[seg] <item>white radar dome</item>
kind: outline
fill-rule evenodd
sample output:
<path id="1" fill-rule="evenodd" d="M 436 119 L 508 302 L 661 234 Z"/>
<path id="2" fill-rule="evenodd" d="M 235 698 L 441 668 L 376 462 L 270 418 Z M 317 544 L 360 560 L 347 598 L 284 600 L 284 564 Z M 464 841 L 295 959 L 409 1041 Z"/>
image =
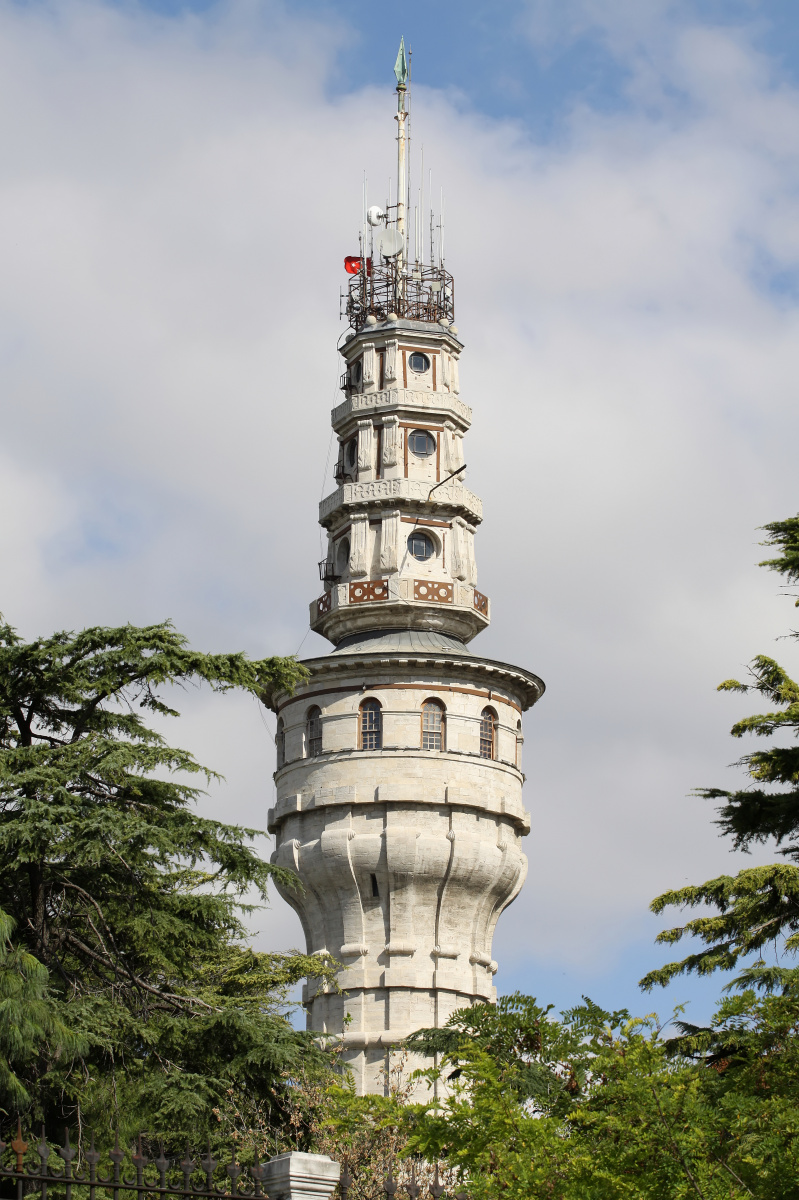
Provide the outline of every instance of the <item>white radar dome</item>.
<path id="1" fill-rule="evenodd" d="M 378 206 L 372 206 L 367 211 L 367 221 L 371 226 L 375 226 L 379 225 L 386 215 L 384 211 Z"/>

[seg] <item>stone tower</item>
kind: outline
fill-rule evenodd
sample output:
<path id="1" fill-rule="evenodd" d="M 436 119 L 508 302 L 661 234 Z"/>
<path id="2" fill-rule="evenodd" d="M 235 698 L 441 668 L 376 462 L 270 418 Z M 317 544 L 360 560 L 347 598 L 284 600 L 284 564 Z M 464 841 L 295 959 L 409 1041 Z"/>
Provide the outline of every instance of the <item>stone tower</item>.
<path id="1" fill-rule="evenodd" d="M 466 645 L 490 622 L 490 601 L 477 587 L 474 543 L 483 505 L 465 485 L 463 441 L 471 425 L 471 408 L 460 398 L 459 363 L 462 346 L 454 320 L 454 280 L 444 267 L 441 239 L 424 255 L 407 219 L 405 55 L 402 45 L 397 61 L 398 203 L 366 211 L 359 254 L 344 263 L 351 276 L 345 302 L 350 329 L 343 343 L 342 401 L 331 413 L 339 444 L 335 490 L 320 503 L 319 520 L 328 537 L 328 555 L 319 567 L 325 590 L 310 606 L 310 626 L 335 644 L 331 654 L 304 662 L 311 676 L 291 697 L 277 692 L 266 698 L 277 715 L 277 802 L 268 819 L 277 844 L 273 860 L 299 874 L 305 892 L 283 894 L 301 918 L 309 953 L 330 955 L 341 963 L 339 995 L 311 982 L 303 991 L 309 1029 L 342 1037 L 344 1058 L 362 1092 L 383 1090 L 382 1067 L 388 1050 L 416 1028 L 442 1025 L 455 1009 L 495 997 L 492 939 L 498 918 L 522 888 L 527 866 L 520 842 L 531 826 L 522 802 L 522 713 L 544 693 L 542 680 L 521 668 L 478 656 Z"/>

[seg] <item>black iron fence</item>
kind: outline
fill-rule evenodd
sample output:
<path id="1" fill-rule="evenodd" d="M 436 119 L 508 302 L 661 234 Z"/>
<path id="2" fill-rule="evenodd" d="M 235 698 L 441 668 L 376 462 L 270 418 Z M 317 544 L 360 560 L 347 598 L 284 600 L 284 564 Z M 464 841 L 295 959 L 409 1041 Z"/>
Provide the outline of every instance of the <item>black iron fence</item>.
<path id="1" fill-rule="evenodd" d="M 209 1152 L 196 1157 L 187 1149 L 182 1159 L 166 1156 L 162 1145 L 155 1156 L 147 1153 L 142 1138 L 127 1154 L 116 1139 L 114 1148 L 104 1154 L 96 1149 L 93 1135 L 88 1149 L 83 1148 L 79 1156 L 66 1130 L 63 1145 L 54 1150 L 43 1135 L 37 1144 L 25 1142 L 20 1125 L 9 1143 L 0 1140 L 0 1195 L 8 1200 L 38 1197 L 42 1200 L 121 1200 L 135 1193 L 137 1200 L 154 1200 L 159 1197 L 187 1200 L 255 1200 L 282 1200 L 282 1194 L 272 1193 L 265 1185 L 271 1172 L 269 1161 L 244 1166 L 236 1161 L 235 1149 L 229 1163 L 224 1164 Z M 398 1183 L 390 1165 L 380 1189 L 389 1198 L 406 1195 L 411 1200 L 448 1200 L 469 1200 L 465 1193 L 449 1191 L 441 1182 L 437 1165 L 419 1181 L 414 1163 L 407 1178 Z M 354 1185 L 347 1162 L 343 1161 L 337 1191 L 340 1200 L 346 1200 Z M 80 1165 L 73 1166 L 78 1156 Z"/>

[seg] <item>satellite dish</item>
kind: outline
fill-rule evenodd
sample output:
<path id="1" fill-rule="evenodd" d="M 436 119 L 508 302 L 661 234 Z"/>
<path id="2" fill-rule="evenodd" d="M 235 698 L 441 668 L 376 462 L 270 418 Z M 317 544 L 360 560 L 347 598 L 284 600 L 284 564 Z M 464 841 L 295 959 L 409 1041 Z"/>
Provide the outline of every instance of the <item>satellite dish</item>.
<path id="1" fill-rule="evenodd" d="M 397 255 L 402 251 L 404 244 L 404 237 L 395 229 L 385 229 L 375 238 L 375 247 L 385 257 L 393 257 Z"/>
<path id="2" fill-rule="evenodd" d="M 367 211 L 366 218 L 370 226 L 377 226 L 385 219 L 386 213 L 377 206 L 372 206 Z"/>

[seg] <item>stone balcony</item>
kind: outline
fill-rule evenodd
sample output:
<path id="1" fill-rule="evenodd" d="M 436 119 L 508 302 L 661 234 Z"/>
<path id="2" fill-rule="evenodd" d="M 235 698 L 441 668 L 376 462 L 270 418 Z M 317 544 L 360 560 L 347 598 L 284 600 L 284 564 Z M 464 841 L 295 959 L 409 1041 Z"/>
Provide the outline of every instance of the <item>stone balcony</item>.
<path id="1" fill-rule="evenodd" d="M 384 579 L 352 581 L 335 585 L 310 604 L 310 625 L 313 630 L 335 643 L 351 634 L 378 628 L 433 630 L 444 632 L 467 642 L 490 623 L 490 605 L 489 598 L 472 586 L 459 581 L 419 579 L 398 575 L 392 575 Z"/>
<path id="2" fill-rule="evenodd" d="M 389 506 L 426 504 L 434 484 L 424 481 L 402 478 L 395 478 L 343 484 L 319 503 L 319 523 L 326 528 L 330 527 L 336 514 L 353 508 L 361 508 L 365 505 L 384 505 Z M 431 504 L 449 509 L 462 516 L 474 526 L 482 521 L 482 503 L 478 497 L 462 484 L 457 477 L 441 486 L 436 487 Z"/>

